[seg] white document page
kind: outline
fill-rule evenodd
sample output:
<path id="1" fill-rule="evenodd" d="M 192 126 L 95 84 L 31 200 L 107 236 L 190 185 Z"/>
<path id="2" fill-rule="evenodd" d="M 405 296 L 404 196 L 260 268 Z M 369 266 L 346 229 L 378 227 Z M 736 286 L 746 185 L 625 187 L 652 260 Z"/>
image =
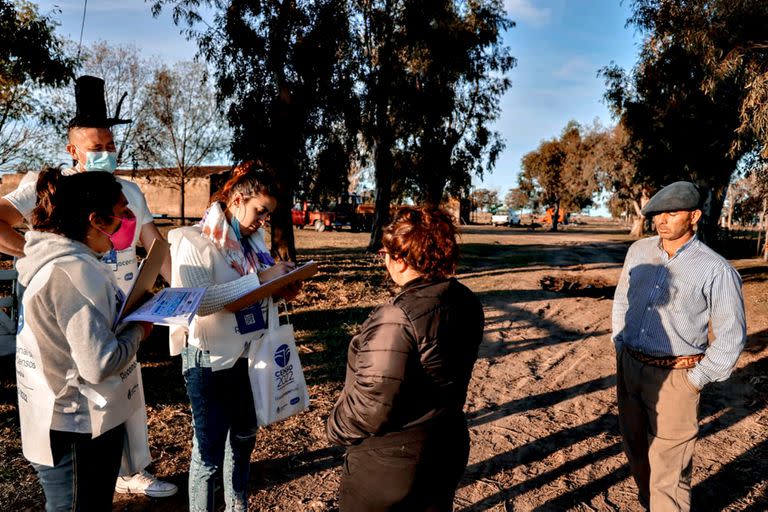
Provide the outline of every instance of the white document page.
<path id="1" fill-rule="evenodd" d="M 189 326 L 199 306 L 206 289 L 202 288 L 164 288 L 153 297 L 125 318 L 124 321 L 143 321 L 161 325 L 172 325 Z"/>

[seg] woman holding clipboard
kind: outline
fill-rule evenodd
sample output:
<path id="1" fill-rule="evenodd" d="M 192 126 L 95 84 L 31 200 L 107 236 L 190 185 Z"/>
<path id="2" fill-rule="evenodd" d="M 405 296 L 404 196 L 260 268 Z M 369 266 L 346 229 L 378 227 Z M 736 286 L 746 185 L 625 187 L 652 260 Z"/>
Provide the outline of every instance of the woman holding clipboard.
<path id="1" fill-rule="evenodd" d="M 201 304 L 189 328 L 171 328 L 171 355 L 181 354 L 183 373 L 192 409 L 194 433 L 189 475 L 189 503 L 191 512 L 214 510 L 214 480 L 217 470 L 222 469 L 227 510 L 246 510 L 250 455 L 255 446 L 257 424 L 248 372 L 247 359 L 249 344 L 262 336 L 267 326 L 267 300 L 273 286 L 260 294 L 261 285 L 289 272 L 295 266 L 289 262 L 275 262 L 268 251 L 262 233 L 265 222 L 277 204 L 270 175 L 248 162 L 235 168 L 233 175 L 220 190 L 199 224 L 170 231 L 168 237 L 171 246 L 173 287 L 206 288 Z M 275 293 L 284 297 L 296 295 L 297 287 L 286 286 Z"/>

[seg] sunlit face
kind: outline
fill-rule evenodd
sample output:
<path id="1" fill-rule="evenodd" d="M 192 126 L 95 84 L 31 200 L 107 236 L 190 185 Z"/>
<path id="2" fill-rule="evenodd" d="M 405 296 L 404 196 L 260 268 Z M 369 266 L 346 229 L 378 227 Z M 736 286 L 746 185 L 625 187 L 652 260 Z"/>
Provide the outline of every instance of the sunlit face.
<path id="1" fill-rule="evenodd" d="M 75 128 L 69 131 L 69 142 L 66 149 L 73 159 L 77 161 L 80 166 L 86 162 L 86 152 L 100 152 L 102 151 L 115 152 L 116 148 L 112 132 L 107 128 L 95 128 L 85 127 L 83 128 Z"/>
<path id="2" fill-rule="evenodd" d="M 695 210 L 691 211 L 685 210 L 664 212 L 658 214 L 653 217 L 653 221 L 660 238 L 663 240 L 673 241 L 689 235 L 693 234 L 694 227 L 701 217 L 701 210 Z"/>
<path id="3" fill-rule="evenodd" d="M 274 197 L 264 194 L 259 194 L 249 197 L 244 197 L 240 193 L 236 193 L 233 197 L 228 207 L 231 215 L 239 221 L 241 235 L 246 236 L 252 234 L 260 228 L 265 225 L 270 215 L 277 206 L 277 202 Z"/>

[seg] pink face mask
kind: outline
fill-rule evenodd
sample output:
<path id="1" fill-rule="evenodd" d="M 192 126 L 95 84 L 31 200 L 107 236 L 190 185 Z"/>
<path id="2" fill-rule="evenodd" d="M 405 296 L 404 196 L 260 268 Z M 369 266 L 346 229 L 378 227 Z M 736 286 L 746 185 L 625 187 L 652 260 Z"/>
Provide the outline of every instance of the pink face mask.
<path id="1" fill-rule="evenodd" d="M 136 223 L 137 223 L 135 216 L 129 217 L 119 217 L 111 216 L 112 218 L 121 220 L 121 224 L 115 232 L 111 234 L 105 232 L 99 229 L 99 231 L 108 237 L 113 245 L 113 249 L 119 251 L 125 250 L 131 246 L 134 240 Z"/>

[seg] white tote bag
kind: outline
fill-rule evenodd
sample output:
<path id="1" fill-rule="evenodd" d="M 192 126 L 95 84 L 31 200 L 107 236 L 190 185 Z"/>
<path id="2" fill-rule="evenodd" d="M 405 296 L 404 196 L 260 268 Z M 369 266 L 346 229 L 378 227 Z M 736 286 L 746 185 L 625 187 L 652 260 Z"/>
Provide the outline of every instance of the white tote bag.
<path id="1" fill-rule="evenodd" d="M 248 356 L 249 374 L 258 424 L 262 426 L 281 421 L 308 408 L 310 402 L 303 372 L 296 347 L 293 328 L 291 324 L 280 325 L 277 306 L 270 297 L 268 309 L 267 331 L 262 338 L 251 343 Z"/>

